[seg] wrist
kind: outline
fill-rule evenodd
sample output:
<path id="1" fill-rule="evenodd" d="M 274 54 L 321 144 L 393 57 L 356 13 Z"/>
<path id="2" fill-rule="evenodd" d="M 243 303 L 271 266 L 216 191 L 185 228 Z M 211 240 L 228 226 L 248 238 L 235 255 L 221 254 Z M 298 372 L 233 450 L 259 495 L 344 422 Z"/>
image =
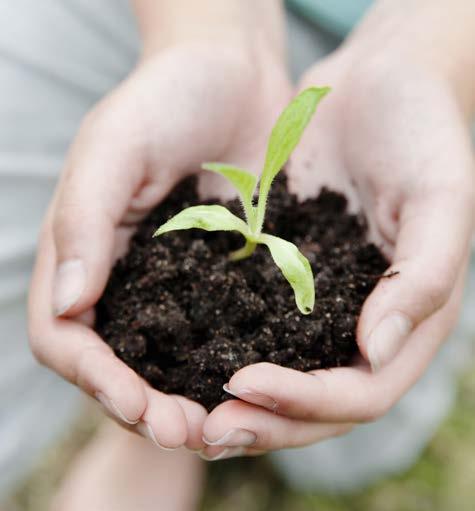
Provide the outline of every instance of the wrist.
<path id="1" fill-rule="evenodd" d="M 280 0 L 263 0 L 259 2 L 248 0 L 202 0 L 198 2 L 190 2 L 186 0 L 133 0 L 143 43 L 143 59 L 154 55 L 170 47 L 196 44 L 215 45 L 217 49 L 224 46 L 248 52 L 254 48 L 263 46 L 283 60 L 284 56 L 284 41 L 283 8 Z"/>

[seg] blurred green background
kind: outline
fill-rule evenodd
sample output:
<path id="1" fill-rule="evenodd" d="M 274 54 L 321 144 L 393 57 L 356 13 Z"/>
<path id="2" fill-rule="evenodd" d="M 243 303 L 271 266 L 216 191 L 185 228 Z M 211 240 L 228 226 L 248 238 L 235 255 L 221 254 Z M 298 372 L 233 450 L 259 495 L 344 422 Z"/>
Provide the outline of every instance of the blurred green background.
<path id="1" fill-rule="evenodd" d="M 453 411 L 441 427 L 419 461 L 409 472 L 387 480 L 356 494 L 344 496 L 330 496 L 293 492 L 278 478 L 265 458 L 226 461 L 211 465 L 208 483 L 202 506 L 203 511 L 359 511 L 474 511 L 475 504 L 475 365 L 461 378 L 457 402 Z M 93 433 L 100 421 L 96 412 L 90 412 L 67 436 L 50 449 L 30 478 L 17 490 L 12 499 L 13 510 L 21 511 L 47 511 L 50 498 L 75 454 Z"/>

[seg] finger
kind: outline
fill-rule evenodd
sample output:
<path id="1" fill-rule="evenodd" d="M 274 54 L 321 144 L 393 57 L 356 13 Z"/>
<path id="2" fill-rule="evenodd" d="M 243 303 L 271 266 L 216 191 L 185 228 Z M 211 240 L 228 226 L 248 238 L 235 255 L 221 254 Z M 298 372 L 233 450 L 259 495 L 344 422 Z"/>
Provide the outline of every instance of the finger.
<path id="1" fill-rule="evenodd" d="M 472 226 L 472 193 L 455 193 L 452 188 L 423 195 L 417 194 L 406 203 L 401 213 L 393 264 L 388 271 L 397 273 L 391 278 L 382 278 L 365 303 L 358 326 L 357 337 L 361 353 L 370 363 L 373 370 L 377 370 L 391 361 L 406 342 L 410 334 L 421 322 L 446 304 L 451 294 L 469 248 Z"/>
<path id="2" fill-rule="evenodd" d="M 47 226 L 43 232 L 40 242 L 29 295 L 29 332 L 32 351 L 40 362 L 49 367 L 66 379 L 82 388 L 85 392 L 99 400 L 110 413 L 123 423 L 132 424 L 138 422 L 146 408 L 146 398 L 143 383 L 133 370 L 117 359 L 110 348 L 89 328 L 78 322 L 53 317 L 50 305 L 52 278 L 55 267 L 55 256 L 51 230 Z"/>
<path id="3" fill-rule="evenodd" d="M 115 116 L 95 114 L 86 119 L 70 152 L 60 183 L 55 202 L 52 221 L 57 260 L 53 294 L 53 308 L 56 315 L 74 316 L 95 304 L 103 291 L 113 262 L 117 228 L 123 224 L 129 225 L 138 221 L 167 194 L 180 178 L 179 169 L 171 167 L 174 161 L 166 161 L 167 167 L 155 161 L 158 178 L 152 177 L 146 151 L 136 143 L 133 126 L 134 118 L 121 119 L 121 109 L 115 104 L 101 109 L 114 112 Z"/>
<path id="4" fill-rule="evenodd" d="M 54 251 L 51 232 L 46 228 L 41 241 L 30 294 L 30 325 L 32 349 L 39 360 L 98 400 L 103 406 L 107 414 L 121 424 L 126 426 L 152 441 L 156 445 L 165 449 L 173 449 L 185 444 L 188 436 L 188 427 L 187 418 L 182 408 L 176 399 L 152 389 L 138 377 L 136 373 L 117 358 L 109 347 L 89 328 L 81 322 L 57 318 L 53 317 L 46 298 L 51 292 L 51 276 L 54 269 Z M 198 423 L 193 434 L 194 439 L 201 434 L 201 428 Z"/>
<path id="5" fill-rule="evenodd" d="M 180 405 L 186 418 L 188 427 L 188 433 L 185 446 L 189 449 L 195 451 L 202 449 L 205 445 L 203 441 L 203 425 L 208 415 L 208 414 L 203 406 L 182 396 L 173 396 L 174 398 Z"/>
<path id="6" fill-rule="evenodd" d="M 364 394 L 371 385 L 371 373 L 357 368 L 341 368 L 305 373 L 267 363 L 260 363 L 241 369 L 232 377 L 227 387 L 229 393 L 245 401 L 266 409 L 278 415 L 305 421 L 326 422 L 359 422 L 366 418 L 370 406 L 375 400 L 375 390 L 365 396 Z"/>
<path id="7" fill-rule="evenodd" d="M 143 175 L 143 166 L 141 161 L 134 161 L 129 151 L 117 151 L 117 145 L 108 143 L 102 128 L 94 126 L 95 118 L 91 118 L 82 127 L 66 164 L 55 199 L 52 222 L 57 260 L 53 293 L 53 304 L 54 312 L 58 317 L 66 313 L 72 315 L 77 314 L 92 306 L 98 299 L 106 283 L 112 262 L 116 228 L 125 214 L 132 195 L 138 188 Z M 115 137 L 113 131 L 108 136 Z"/>
<path id="8" fill-rule="evenodd" d="M 353 427 L 349 424 L 326 424 L 312 423 L 291 419 L 241 401 L 232 400 L 224 403 L 211 412 L 204 425 L 204 441 L 208 445 L 201 454 L 208 459 L 222 459 L 226 457 L 248 454 L 256 454 L 263 451 L 300 447 L 318 442 L 325 439 L 343 434 L 349 431 Z"/>
<path id="9" fill-rule="evenodd" d="M 184 445 L 187 439 L 188 433 L 188 426 L 186 417 L 184 412 L 177 400 L 170 396 L 157 391 L 146 385 L 145 390 L 147 405 L 146 409 L 139 422 L 134 427 L 141 435 L 150 440 L 157 446 L 166 450 L 173 450 Z"/>
<path id="10" fill-rule="evenodd" d="M 230 393 L 241 399 L 275 412 L 280 415 L 306 421 L 324 422 L 355 423 L 373 421 L 383 416 L 420 377 L 434 356 L 436 351 L 451 329 L 457 315 L 462 294 L 464 274 L 462 272 L 448 304 L 423 323 L 412 333 L 408 342 L 393 362 L 377 373 L 372 373 L 367 366 L 349 367 L 314 371 L 310 373 L 305 373 L 267 363 L 261 363 L 246 367 L 234 374 L 227 386 Z"/>

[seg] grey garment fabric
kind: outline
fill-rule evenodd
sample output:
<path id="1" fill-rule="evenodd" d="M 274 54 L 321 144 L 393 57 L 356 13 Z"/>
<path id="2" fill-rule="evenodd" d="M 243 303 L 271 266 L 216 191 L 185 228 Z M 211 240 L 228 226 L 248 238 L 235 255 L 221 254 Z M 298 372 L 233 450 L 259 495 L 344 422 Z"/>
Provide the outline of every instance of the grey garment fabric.
<path id="1" fill-rule="evenodd" d="M 67 427 L 79 408 L 79 392 L 51 372 L 39 366 L 33 359 L 28 348 L 26 328 L 26 295 L 40 223 L 52 194 L 65 154 L 82 118 L 94 103 L 121 80 L 135 64 L 139 43 L 127 0 L 102 0 L 96 3 L 85 0 L 16 0 L 12 2 L 5 0 L 0 2 L 0 411 L 0 500 L 19 479 L 24 476 L 48 443 Z"/>
<path id="2" fill-rule="evenodd" d="M 290 74 L 294 82 L 298 82 L 299 78 L 306 70 L 320 59 L 338 47 L 342 40 L 336 36 L 317 30 L 311 22 L 304 18 L 288 10 L 286 19 L 287 21 L 287 36 Z"/>
<path id="3" fill-rule="evenodd" d="M 84 114 L 131 70 L 137 58 L 139 45 L 138 35 L 127 0 L 103 0 L 96 2 L 85 0 L 17 0 L 10 2 L 3 0 L 0 4 L 0 349 L 0 496 L 27 472 L 47 444 L 74 418 L 79 402 L 79 392 L 52 373 L 38 366 L 29 353 L 26 335 L 25 298 L 40 222 L 49 201 L 67 149 Z M 347 437 L 297 451 L 284 451 L 273 456 L 276 464 L 288 480 L 297 487 L 335 489 L 346 489 L 407 466 L 432 434 L 453 401 L 453 367 L 440 356 L 432 371 L 384 420 L 361 428 Z M 292 69 L 295 78 L 308 65 L 334 47 L 338 43 L 320 34 L 297 18 L 291 17 L 289 21 Z M 447 359 L 452 360 L 457 350 L 454 346 Z"/>

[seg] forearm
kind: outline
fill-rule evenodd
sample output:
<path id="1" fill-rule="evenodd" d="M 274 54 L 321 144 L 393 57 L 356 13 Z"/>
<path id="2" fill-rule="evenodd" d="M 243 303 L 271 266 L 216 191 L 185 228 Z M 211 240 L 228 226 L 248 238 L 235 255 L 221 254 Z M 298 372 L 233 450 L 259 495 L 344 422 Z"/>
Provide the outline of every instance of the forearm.
<path id="1" fill-rule="evenodd" d="M 460 104 L 466 115 L 473 115 L 475 108 L 475 2 L 471 0 L 402 0 L 379 0 L 349 38 L 345 47 L 356 47 L 361 59 L 373 59 L 382 61 L 390 56 L 409 61 L 418 65 L 427 67 L 429 71 L 442 74 L 454 89 Z"/>
<path id="2" fill-rule="evenodd" d="M 132 0 L 143 41 L 145 55 L 172 45 L 205 41 L 221 45 L 234 45 L 244 47 L 252 47 L 258 40 L 267 45 L 281 58 L 284 54 L 284 31 L 282 2 L 278 0 L 215 0 L 201 0 L 197 3 L 186 0 Z"/>

